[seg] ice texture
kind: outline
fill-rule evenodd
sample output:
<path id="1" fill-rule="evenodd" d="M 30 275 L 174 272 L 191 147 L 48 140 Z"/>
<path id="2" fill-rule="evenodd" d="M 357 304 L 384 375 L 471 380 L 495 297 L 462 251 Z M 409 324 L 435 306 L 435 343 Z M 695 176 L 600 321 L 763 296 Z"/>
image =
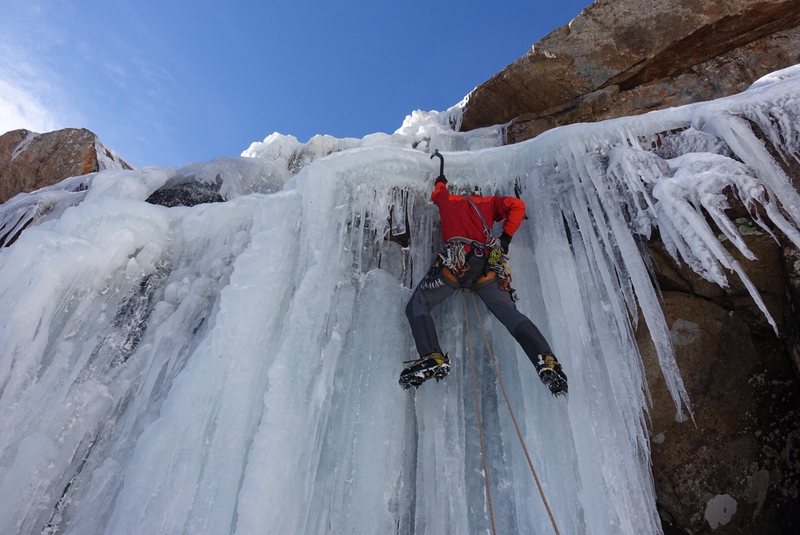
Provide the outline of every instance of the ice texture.
<path id="1" fill-rule="evenodd" d="M 108 170 L 17 197 L 1 206 L 0 305 L 6 312 L 0 325 L 0 533 L 236 533 L 486 534 L 490 529 L 467 347 L 474 347 L 497 533 L 553 533 L 504 404 L 478 328 L 486 329 L 526 442 L 561 534 L 660 533 L 651 473 L 647 423 L 648 393 L 633 330 L 640 314 L 649 330 L 679 418 L 690 416 L 690 406 L 641 243 L 657 230 L 673 257 L 722 287 L 738 275 L 767 314 L 756 290 L 718 239 L 720 232 L 748 258 L 754 257 L 725 213 L 730 196 L 742 202 L 766 230 L 773 225 L 799 246 L 800 203 L 782 164 L 799 157 L 800 75 L 796 69 L 774 75 L 739 96 L 644 115 L 554 129 L 526 142 L 503 147 L 503 126 L 458 133 L 459 107 L 443 112 L 414 112 L 396 133 L 341 140 L 319 135 L 307 143 L 275 133 L 242 155 L 174 169 Z M 396 383 L 403 361 L 413 357 L 413 341 L 402 311 L 413 287 L 421 280 L 439 243 L 437 209 L 427 200 L 439 167 L 430 152 L 443 150 L 451 188 L 511 196 L 518 181 L 529 217 L 510 244 L 515 286 L 521 297 L 518 306 L 542 329 L 570 378 L 570 395 L 553 399 L 510 334 L 479 305 L 480 317 L 471 309 L 469 294 L 458 295 L 435 310 L 441 340 L 454 365 L 446 380 L 403 392 Z M 145 202 L 155 191 L 193 182 L 213 185 L 224 202 L 167 208 Z M 769 152 L 754 127 L 777 148 Z"/>

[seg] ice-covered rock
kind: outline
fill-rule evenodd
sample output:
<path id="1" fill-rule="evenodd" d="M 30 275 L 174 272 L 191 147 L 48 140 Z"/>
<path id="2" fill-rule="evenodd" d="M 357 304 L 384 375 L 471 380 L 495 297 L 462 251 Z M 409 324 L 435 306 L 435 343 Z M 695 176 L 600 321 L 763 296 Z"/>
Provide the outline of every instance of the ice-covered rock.
<path id="1" fill-rule="evenodd" d="M 461 296 L 436 310 L 441 339 L 454 361 L 447 380 L 412 392 L 399 390 L 396 376 L 414 348 L 402 311 L 411 287 L 421 280 L 438 244 L 437 213 L 427 200 L 438 168 L 429 151 L 444 150 L 450 185 L 511 196 L 518 181 L 529 218 L 514 238 L 511 253 L 520 308 L 542 328 L 571 379 L 569 398 L 554 399 L 542 386 L 521 350 L 497 321 L 481 318 L 555 519 L 562 533 L 657 533 L 661 528 L 655 506 L 646 415 L 648 392 L 633 327 L 641 312 L 678 419 L 690 418 L 690 402 L 673 354 L 670 331 L 639 244 L 656 230 L 668 240 L 668 252 L 712 282 L 724 284 L 733 273 L 758 301 L 759 295 L 701 214 L 707 210 L 728 240 L 746 257 L 749 249 L 724 211 L 726 186 L 746 207 L 759 207 L 763 232 L 779 229 L 798 245 L 798 194 L 750 125 L 781 141 L 776 150 L 789 159 L 799 152 L 800 79 L 791 75 L 735 97 L 634 117 L 552 130 L 528 142 L 502 146 L 502 127 L 471 134 L 452 131 L 458 113 L 416 114 L 398 132 L 351 140 L 323 139 L 305 144 L 278 135 L 247 150 L 247 157 L 175 169 L 98 172 L 78 189 L 73 181 L 25 197 L 30 207 L 51 196 L 63 200 L 47 219 L 32 220 L 12 245 L 0 250 L 0 306 L 13 312 L 0 321 L 0 532 L 217 533 L 478 533 L 490 529 L 476 411 L 467 370 L 467 345 L 487 353 L 476 332 L 467 332 Z M 549 533 L 552 528 L 486 358 L 479 359 L 478 390 L 487 439 L 487 467 L 498 533 Z M 166 184 L 217 183 L 225 202 L 167 207 L 144 202 Z M 390 212 L 402 198 L 413 239 L 406 250 L 386 237 L 396 224 Z M 17 229 L 20 205 L 0 206 L 0 227 Z M 687 133 L 666 152 L 653 151 L 664 131 Z"/>

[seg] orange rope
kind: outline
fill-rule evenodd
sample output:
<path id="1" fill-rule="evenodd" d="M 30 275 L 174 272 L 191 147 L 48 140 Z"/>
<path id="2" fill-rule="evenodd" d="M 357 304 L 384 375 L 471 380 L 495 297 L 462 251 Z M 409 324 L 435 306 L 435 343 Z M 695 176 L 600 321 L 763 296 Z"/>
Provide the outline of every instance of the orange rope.
<path id="1" fill-rule="evenodd" d="M 554 516 L 544 493 L 543 488 L 534 467 L 512 407 L 494 355 L 487 337 L 479 320 L 478 321 L 478 327 L 485 344 L 507 407 L 531 472 L 556 535 L 560 535 Z M 476 314 L 476 318 L 480 318 L 480 316 L 474 294 L 472 294 L 472 300 L 474 309 Z M 466 319 L 466 299 L 464 299 L 465 317 Z"/>
<path id="2" fill-rule="evenodd" d="M 462 299 L 464 310 L 464 319 L 467 336 L 468 361 L 471 372 L 476 415 L 480 439 L 481 461 L 485 484 L 485 490 L 488 512 L 491 525 L 491 531 L 493 535 L 497 534 L 490 488 L 490 478 L 488 469 L 485 442 L 484 430 L 481 417 L 481 404 L 480 406 L 476 369 L 473 357 L 473 352 L 469 332 L 470 332 L 467 311 L 466 298 Z"/>

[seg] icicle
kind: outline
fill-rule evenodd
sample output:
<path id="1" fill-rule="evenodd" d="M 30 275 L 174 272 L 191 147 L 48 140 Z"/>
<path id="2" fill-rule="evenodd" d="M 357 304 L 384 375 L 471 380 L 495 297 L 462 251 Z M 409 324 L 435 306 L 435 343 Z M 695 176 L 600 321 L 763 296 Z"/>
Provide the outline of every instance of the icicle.
<path id="1" fill-rule="evenodd" d="M 731 114 L 723 112 L 704 118 L 704 130 L 710 131 L 724 140 L 733 151 L 743 162 L 754 170 L 757 176 L 781 204 L 796 226 L 800 226 L 800 193 L 792 186 L 791 181 L 765 148 L 763 143 L 753 134 L 751 126 L 743 119 Z"/>

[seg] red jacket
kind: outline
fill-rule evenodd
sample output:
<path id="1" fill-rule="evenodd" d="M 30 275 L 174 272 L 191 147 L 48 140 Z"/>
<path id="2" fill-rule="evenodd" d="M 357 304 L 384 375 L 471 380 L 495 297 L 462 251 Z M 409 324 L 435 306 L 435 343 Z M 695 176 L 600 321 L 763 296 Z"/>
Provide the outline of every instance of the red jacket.
<path id="1" fill-rule="evenodd" d="M 471 204 L 462 196 L 449 194 L 446 184 L 442 182 L 437 182 L 430 198 L 438 206 L 440 214 L 442 234 L 445 241 L 455 237 L 462 237 L 482 243 L 486 243 L 486 238 L 483 225 Z M 503 230 L 508 236 L 512 236 L 520 226 L 525 214 L 525 204 L 522 200 L 512 197 L 487 197 L 470 195 L 469 197 L 480 210 L 487 224 L 491 227 L 495 221 L 504 221 Z"/>

